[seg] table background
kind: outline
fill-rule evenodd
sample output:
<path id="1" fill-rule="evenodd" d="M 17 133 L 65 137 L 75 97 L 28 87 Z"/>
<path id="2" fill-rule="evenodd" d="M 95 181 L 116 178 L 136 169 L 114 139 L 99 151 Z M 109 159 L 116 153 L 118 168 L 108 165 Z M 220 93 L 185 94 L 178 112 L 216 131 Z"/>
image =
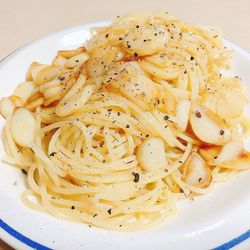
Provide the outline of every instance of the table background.
<path id="1" fill-rule="evenodd" d="M 128 12 L 138 11 L 157 10 L 167 10 L 174 15 L 180 17 L 184 20 L 206 26 L 218 28 L 222 30 L 225 38 L 239 45 L 250 52 L 250 0 L 88 0 L 43 0 L 39 1 L 31 0 L 0 0 L 0 61 L 15 49 L 36 38 L 61 29 L 86 23 L 110 19 L 115 16 Z M 0 250 L 12 249 L 0 240 Z"/>

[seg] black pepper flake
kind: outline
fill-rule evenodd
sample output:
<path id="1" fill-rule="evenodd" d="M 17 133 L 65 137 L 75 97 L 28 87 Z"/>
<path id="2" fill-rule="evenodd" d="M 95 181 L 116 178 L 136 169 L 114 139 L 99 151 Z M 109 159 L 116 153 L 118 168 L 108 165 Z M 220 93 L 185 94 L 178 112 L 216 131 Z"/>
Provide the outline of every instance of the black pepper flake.
<path id="1" fill-rule="evenodd" d="M 58 80 L 62 81 L 66 79 L 64 78 L 66 77 L 60 76 L 59 75 Z"/>
<path id="2" fill-rule="evenodd" d="M 109 214 L 111 214 L 111 207 L 108 211 Z"/>
<path id="3" fill-rule="evenodd" d="M 214 159 L 217 159 L 219 157 L 215 156 Z"/>
<path id="4" fill-rule="evenodd" d="M 128 162 L 125 164 L 129 164 L 133 162 L 135 160 L 132 160 Z"/>
<path id="5" fill-rule="evenodd" d="M 96 217 L 97 215 L 98 214 L 94 214 L 93 217 Z"/>
<path id="6" fill-rule="evenodd" d="M 168 120 L 169 118 L 168 114 L 167 116 L 166 114 L 164 117 L 164 120 Z"/>
<path id="7" fill-rule="evenodd" d="M 195 113 L 196 117 L 201 118 L 202 116 L 200 112 L 199 111 L 195 111 Z"/>
<path id="8" fill-rule="evenodd" d="M 147 137 L 149 137 L 148 133 L 146 136 Z"/>
<path id="9" fill-rule="evenodd" d="M 134 56 L 135 57 L 139 56 L 138 55 L 135 51 Z"/>
<path id="10" fill-rule="evenodd" d="M 126 127 L 127 128 L 131 127 L 127 124 Z"/>
<path id="11" fill-rule="evenodd" d="M 27 171 L 25 169 L 21 169 L 21 170 L 23 174 L 27 175 Z"/>
<path id="12" fill-rule="evenodd" d="M 192 55 L 190 58 L 191 61 L 195 59 L 194 58 Z"/>
<path id="13" fill-rule="evenodd" d="M 181 161 L 179 161 L 179 163 L 184 163 Z"/>
<path id="14" fill-rule="evenodd" d="M 220 135 L 223 135 L 224 134 L 224 130 L 220 130 Z"/>
<path id="15" fill-rule="evenodd" d="M 139 28 L 139 25 L 136 25 L 136 28 Z"/>
<path id="16" fill-rule="evenodd" d="M 134 181 L 135 183 L 139 182 L 140 177 L 138 173 L 132 172 L 132 174 L 134 177 Z"/>
<path id="17" fill-rule="evenodd" d="M 52 152 L 49 156 L 53 157 L 54 156 L 56 155 L 54 154 L 58 154 L 56 152 Z"/>
<path id="18" fill-rule="evenodd" d="M 142 41 L 146 42 L 148 40 L 145 39 Z"/>
<path id="19" fill-rule="evenodd" d="M 106 34 L 105 37 L 107 38 L 109 35 L 110 34 Z"/>
<path id="20" fill-rule="evenodd" d="M 119 112 L 117 112 L 117 115 L 120 116 L 122 114 Z"/>
<path id="21" fill-rule="evenodd" d="M 120 36 L 119 38 L 120 42 L 122 39 Z"/>
<path id="22" fill-rule="evenodd" d="M 74 210 L 75 208 L 75 206 L 71 206 L 71 209 Z"/>
<path id="23" fill-rule="evenodd" d="M 202 178 L 199 178 L 198 181 L 201 182 Z"/>
<path id="24" fill-rule="evenodd" d="M 79 62 L 79 60 L 75 60 L 75 62 Z"/>
<path id="25" fill-rule="evenodd" d="M 184 73 L 185 74 L 188 72 L 185 70 Z"/>

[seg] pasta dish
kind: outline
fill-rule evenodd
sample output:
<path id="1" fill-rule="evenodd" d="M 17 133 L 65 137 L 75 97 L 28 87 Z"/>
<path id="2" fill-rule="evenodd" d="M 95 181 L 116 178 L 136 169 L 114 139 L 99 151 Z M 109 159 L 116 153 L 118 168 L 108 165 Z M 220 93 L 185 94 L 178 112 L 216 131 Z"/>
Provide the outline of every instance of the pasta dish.
<path id="1" fill-rule="evenodd" d="M 176 214 L 176 204 L 178 199 L 192 199 L 196 196 L 210 192 L 216 182 L 224 181 L 238 172 L 250 168 L 250 154 L 244 148 L 243 139 L 249 134 L 249 122 L 244 113 L 244 109 L 248 103 L 245 93 L 245 88 L 239 77 L 226 77 L 221 72 L 230 68 L 231 52 L 225 45 L 216 31 L 186 23 L 166 13 L 155 14 L 131 14 L 116 17 L 108 27 L 92 28 L 92 37 L 78 49 L 58 51 L 50 66 L 33 61 L 28 70 L 25 81 L 18 84 L 11 96 L 2 98 L 0 102 L 0 112 L 6 120 L 2 135 L 6 155 L 3 160 L 22 170 L 27 181 L 28 185 L 21 197 L 23 203 L 30 208 L 50 214 L 57 217 L 115 231 L 133 231 L 147 229 L 166 220 Z"/>

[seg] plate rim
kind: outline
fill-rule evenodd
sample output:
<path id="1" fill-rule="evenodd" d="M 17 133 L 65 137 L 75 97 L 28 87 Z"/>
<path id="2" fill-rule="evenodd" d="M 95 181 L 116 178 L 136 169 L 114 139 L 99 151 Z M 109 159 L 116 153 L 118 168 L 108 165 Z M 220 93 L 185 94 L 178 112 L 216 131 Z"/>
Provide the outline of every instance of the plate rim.
<path id="1" fill-rule="evenodd" d="M 0 229 L 0 235 L 0 239 L 12 247 L 19 249 L 20 246 L 24 244 L 25 245 L 32 248 L 46 250 L 50 250 L 50 248 L 36 241 L 35 241 L 19 232 L 5 222 L 0 218 L 0 228 L 1 229 L 8 234 L 2 234 Z M 59 35 L 60 33 L 73 32 L 73 30 L 78 30 L 82 28 L 101 26 L 109 24 L 112 20 L 102 20 L 104 21 L 91 22 L 69 27 L 55 31 L 50 32 L 29 41 L 25 43 L 11 52 L 0 60 L 0 68 L 6 63 L 13 57 L 24 49 L 35 43 L 54 35 Z M 238 236 L 212 249 L 215 250 L 224 250 L 229 249 L 236 246 L 250 238 L 250 228 Z M 245 56 L 250 62 L 250 52 L 236 44 L 230 40 L 226 39 L 221 39 L 228 44 L 231 49 L 236 50 Z"/>

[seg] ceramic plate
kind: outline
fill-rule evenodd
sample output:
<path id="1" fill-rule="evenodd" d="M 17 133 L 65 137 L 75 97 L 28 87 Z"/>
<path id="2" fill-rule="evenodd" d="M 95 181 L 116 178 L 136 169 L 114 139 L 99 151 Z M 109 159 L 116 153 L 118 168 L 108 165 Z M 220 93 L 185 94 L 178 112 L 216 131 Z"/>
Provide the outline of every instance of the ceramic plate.
<path id="1" fill-rule="evenodd" d="M 156 228 L 147 231 L 132 233 L 124 233 L 102 230 L 82 224 L 65 221 L 55 218 L 47 214 L 36 212 L 24 206 L 20 200 L 20 196 L 26 185 L 23 173 L 11 166 L 0 163 L 0 238 L 17 249 L 28 249 L 32 248 L 43 249 L 107 249 L 112 250 L 133 249 L 156 250 L 175 249 L 228 249 L 232 247 L 239 249 L 250 249 L 250 202 L 250 171 L 243 172 L 226 182 L 215 185 L 212 192 L 207 195 L 198 197 L 193 201 L 185 200 L 178 202 L 178 212 L 177 216 Z M 0 97 L 10 95 L 17 83 L 23 81 L 28 67 L 34 60 L 43 63 L 50 63 L 57 50 L 64 49 L 71 49 L 79 46 L 90 37 L 89 28 L 95 26 L 104 26 L 107 22 L 101 22 L 77 27 L 54 33 L 24 46 L 11 54 L 0 63 Z M 240 75 L 246 84 L 250 84 L 250 54 L 230 42 L 226 42 L 227 46 L 233 49 L 233 61 L 234 71 L 229 74 Z M 5 121 L 0 117 L 0 128 L 1 130 Z M 0 145 L 1 157 L 4 153 L 3 146 Z"/>

